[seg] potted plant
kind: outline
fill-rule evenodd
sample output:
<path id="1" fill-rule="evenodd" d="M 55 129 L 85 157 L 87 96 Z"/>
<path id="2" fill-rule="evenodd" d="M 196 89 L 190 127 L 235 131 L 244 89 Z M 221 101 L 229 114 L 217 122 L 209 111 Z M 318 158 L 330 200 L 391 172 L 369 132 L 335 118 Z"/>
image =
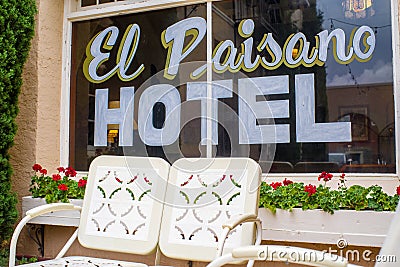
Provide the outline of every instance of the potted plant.
<path id="1" fill-rule="evenodd" d="M 47 203 L 62 202 L 66 203 L 70 202 L 76 205 L 82 205 L 82 200 L 84 196 L 87 181 L 87 177 L 83 177 L 79 179 L 76 177 L 77 173 L 76 170 L 71 167 L 58 167 L 57 172 L 51 175 L 48 175 L 48 171 L 39 164 L 34 164 L 32 167 L 34 174 L 31 178 L 30 191 L 32 195 L 31 196 L 23 197 L 22 206 L 23 214 L 30 209 Z M 76 211 L 64 211 L 62 212 L 56 212 L 38 217 L 32 220 L 31 223 L 73 226 L 78 225 L 80 214 Z"/>
<path id="2" fill-rule="evenodd" d="M 299 182 L 294 182 L 285 178 L 282 182 L 262 183 L 260 193 L 260 216 L 263 223 L 263 233 L 269 240 L 289 241 L 336 244 L 339 240 L 346 244 L 366 246 L 381 246 L 384 240 L 396 207 L 399 201 L 400 186 L 396 188 L 396 192 L 393 196 L 385 193 L 380 186 L 376 185 L 365 187 L 358 185 L 346 186 L 345 174 L 340 175 L 337 189 L 330 188 L 328 184 L 334 176 L 330 173 L 322 172 L 317 179 L 323 183 L 318 185 L 306 184 Z"/>
<path id="3" fill-rule="evenodd" d="M 345 174 L 340 174 L 338 189 L 332 189 L 326 185 L 334 177 L 331 173 L 323 172 L 318 176 L 318 181 L 323 181 L 323 184 L 315 185 L 310 184 L 306 185 L 301 182 L 294 182 L 286 178 L 281 182 L 275 182 L 268 184 L 264 182 L 261 186 L 260 195 L 260 206 L 266 208 L 275 213 L 277 208 L 291 211 L 295 208 L 300 208 L 304 210 L 321 209 L 326 212 L 333 214 L 335 210 L 354 210 L 395 211 L 399 201 L 400 185 L 396 190 L 396 194 L 389 195 L 383 191 L 381 186 L 376 185 L 365 187 L 358 185 L 347 187 L 346 184 Z"/>

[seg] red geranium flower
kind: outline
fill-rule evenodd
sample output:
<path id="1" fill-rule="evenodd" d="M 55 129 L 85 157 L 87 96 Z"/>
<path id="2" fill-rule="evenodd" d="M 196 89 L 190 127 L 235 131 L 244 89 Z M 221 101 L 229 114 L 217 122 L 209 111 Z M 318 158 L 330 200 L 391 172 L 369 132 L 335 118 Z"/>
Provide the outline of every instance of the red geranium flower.
<path id="1" fill-rule="evenodd" d="M 57 169 L 58 173 L 59 171 L 60 173 L 65 171 L 65 168 L 63 167 L 58 167 Z"/>
<path id="2" fill-rule="evenodd" d="M 54 174 L 53 173 L 52 178 L 54 181 L 57 181 L 61 180 L 61 176 L 58 174 Z"/>
<path id="3" fill-rule="evenodd" d="M 75 177 L 77 173 L 76 170 L 71 167 L 67 167 L 66 169 L 65 167 L 65 175 L 68 177 Z"/>
<path id="4" fill-rule="evenodd" d="M 60 184 L 59 186 L 58 184 L 58 189 L 62 191 L 67 191 L 68 190 L 68 186 L 65 184 Z"/>
<path id="5" fill-rule="evenodd" d="M 309 185 L 304 186 L 304 191 L 308 193 L 308 196 L 311 196 L 316 193 L 316 186 L 314 185 L 309 184 Z"/>
<path id="6" fill-rule="evenodd" d="M 326 182 L 331 180 L 332 179 L 333 175 L 324 171 L 324 172 L 321 173 L 318 177 L 318 181 L 322 180 L 321 179 Z"/>
<path id="7" fill-rule="evenodd" d="M 400 187 L 399 185 L 396 189 L 397 196 L 398 194 L 400 197 Z"/>
<path id="8" fill-rule="evenodd" d="M 47 174 L 47 170 L 45 169 L 41 169 L 40 172 L 41 174 L 46 175 Z"/>
<path id="9" fill-rule="evenodd" d="M 282 184 L 281 182 L 274 182 L 269 185 L 275 190 L 279 187 L 283 185 Z"/>
<path id="10" fill-rule="evenodd" d="M 80 179 L 78 182 L 78 187 L 82 187 L 86 186 L 87 182 L 88 181 L 84 179 Z"/>
<path id="11" fill-rule="evenodd" d="M 294 182 L 290 180 L 289 181 L 286 177 L 283 182 L 283 185 L 287 186 L 288 185 L 293 183 Z"/>
<path id="12" fill-rule="evenodd" d="M 34 164 L 32 167 L 32 169 L 36 172 L 40 171 L 42 168 L 43 167 L 39 164 Z"/>

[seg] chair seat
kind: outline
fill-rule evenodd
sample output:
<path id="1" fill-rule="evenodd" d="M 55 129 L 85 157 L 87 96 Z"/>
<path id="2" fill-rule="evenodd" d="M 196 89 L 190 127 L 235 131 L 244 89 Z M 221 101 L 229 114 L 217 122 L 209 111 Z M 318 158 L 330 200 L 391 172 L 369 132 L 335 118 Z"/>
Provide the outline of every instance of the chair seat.
<path id="1" fill-rule="evenodd" d="M 24 267 L 82 267 L 86 266 L 91 267 L 144 267 L 149 267 L 145 264 L 132 262 L 121 261 L 106 259 L 87 257 L 75 256 L 69 256 L 71 257 L 66 257 L 59 259 L 50 260 L 37 262 L 35 263 L 25 264 Z"/>

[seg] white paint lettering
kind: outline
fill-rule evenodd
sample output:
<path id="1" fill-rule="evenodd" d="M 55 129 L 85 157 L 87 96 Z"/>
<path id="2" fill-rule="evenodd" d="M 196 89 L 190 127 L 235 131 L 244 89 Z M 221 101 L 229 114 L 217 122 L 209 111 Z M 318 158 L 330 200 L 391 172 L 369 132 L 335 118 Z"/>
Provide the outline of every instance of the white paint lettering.
<path id="1" fill-rule="evenodd" d="M 351 133 L 351 122 L 345 122 L 315 123 L 315 103 L 314 80 L 314 74 L 301 74 L 295 76 L 295 90 L 296 112 L 296 132 L 297 142 L 307 143 L 308 142 L 351 142 L 352 138 Z"/>
<path id="2" fill-rule="evenodd" d="M 122 87 L 120 90 L 120 108 L 108 109 L 108 89 L 96 89 L 95 116 L 94 142 L 94 146 L 107 146 L 107 124 L 119 124 L 119 146 L 133 146 L 133 131 L 134 117 L 133 119 L 134 105 L 133 101 L 134 95 L 134 87 Z"/>

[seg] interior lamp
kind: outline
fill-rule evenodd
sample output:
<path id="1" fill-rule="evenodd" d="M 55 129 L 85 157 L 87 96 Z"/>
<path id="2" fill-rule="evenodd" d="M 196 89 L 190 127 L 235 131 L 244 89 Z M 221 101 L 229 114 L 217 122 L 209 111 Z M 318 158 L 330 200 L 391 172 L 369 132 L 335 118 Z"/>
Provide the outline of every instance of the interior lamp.
<path id="1" fill-rule="evenodd" d="M 347 18 L 365 18 L 367 15 L 372 16 L 376 13 L 375 12 L 372 7 L 373 5 L 373 0 L 344 0 L 342 3 L 344 10 L 346 19 Z"/>

